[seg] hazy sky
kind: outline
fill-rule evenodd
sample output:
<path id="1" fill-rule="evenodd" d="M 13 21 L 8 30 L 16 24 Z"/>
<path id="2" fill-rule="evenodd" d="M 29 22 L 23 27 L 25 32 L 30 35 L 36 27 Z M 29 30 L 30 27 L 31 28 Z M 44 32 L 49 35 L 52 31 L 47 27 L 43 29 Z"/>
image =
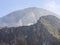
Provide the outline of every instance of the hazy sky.
<path id="1" fill-rule="evenodd" d="M 30 7 L 37 7 L 46 9 L 56 13 L 60 15 L 60 0 L 0 0 L 0 17 L 7 15 L 7 14 L 16 10 L 22 9 Z"/>

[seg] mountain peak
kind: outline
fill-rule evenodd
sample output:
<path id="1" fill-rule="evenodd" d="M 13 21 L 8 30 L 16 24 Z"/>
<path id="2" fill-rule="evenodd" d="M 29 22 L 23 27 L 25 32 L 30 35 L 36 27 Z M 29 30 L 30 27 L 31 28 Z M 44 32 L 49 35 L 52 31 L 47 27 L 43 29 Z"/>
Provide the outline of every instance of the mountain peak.
<path id="1" fill-rule="evenodd" d="M 15 11 L 11 13 L 9 13 L 9 14 L 5 16 L 0 19 L 0 27 L 2 24 L 2 27 L 7 26 L 12 27 L 10 26 L 15 27 L 13 26 L 17 27 L 15 26 L 22 26 L 20 25 L 25 26 L 29 24 L 35 24 L 37 21 L 37 19 L 38 21 L 41 16 L 52 15 L 56 15 L 56 14 L 46 10 L 41 8 L 34 7 L 30 7 L 22 10 Z M 21 21 L 23 23 L 20 23 L 20 19 Z"/>

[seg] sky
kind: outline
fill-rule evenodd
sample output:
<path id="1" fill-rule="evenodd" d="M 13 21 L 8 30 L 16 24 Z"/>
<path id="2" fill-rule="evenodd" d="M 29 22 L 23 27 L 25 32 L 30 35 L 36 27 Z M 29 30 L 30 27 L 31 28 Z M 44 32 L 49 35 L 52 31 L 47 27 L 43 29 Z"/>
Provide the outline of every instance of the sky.
<path id="1" fill-rule="evenodd" d="M 43 8 L 50 11 L 55 13 L 59 15 L 60 17 L 60 0 L 0 0 L 0 17 L 2 17 L 14 11 L 26 8 L 30 7 L 34 7 Z"/>

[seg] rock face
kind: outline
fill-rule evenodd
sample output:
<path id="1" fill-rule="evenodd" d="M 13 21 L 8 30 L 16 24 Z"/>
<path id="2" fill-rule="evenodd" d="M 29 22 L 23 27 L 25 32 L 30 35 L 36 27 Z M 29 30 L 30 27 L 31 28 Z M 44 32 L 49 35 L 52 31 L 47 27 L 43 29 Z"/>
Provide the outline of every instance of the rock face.
<path id="1" fill-rule="evenodd" d="M 36 23 L 38 19 L 42 16 L 47 15 L 57 15 L 53 13 L 41 8 L 31 7 L 29 8 L 28 8 L 21 10 L 15 11 L 1 18 L 0 19 L 0 27 L 15 27 L 22 26 L 26 26 Z"/>
<path id="2" fill-rule="evenodd" d="M 51 20 L 53 20 L 53 19 L 59 19 L 54 16 L 49 15 L 49 16 L 43 16 L 39 19 L 36 24 L 30 25 L 31 26 L 11 27 L 11 28 L 5 27 L 5 28 L 0 29 L 0 44 L 2 45 L 2 44 L 6 44 L 6 45 L 9 44 L 9 45 L 13 45 L 14 44 L 14 45 L 60 45 L 60 30 L 58 29 L 59 28 L 53 25 L 52 25 Z M 48 17 L 51 17 L 47 20 Z M 52 17 L 54 18 L 52 19 Z M 52 23 L 55 24 L 55 23 Z M 50 18 L 51 18 L 51 19 Z M 52 22 L 53 22 L 53 21 Z"/>

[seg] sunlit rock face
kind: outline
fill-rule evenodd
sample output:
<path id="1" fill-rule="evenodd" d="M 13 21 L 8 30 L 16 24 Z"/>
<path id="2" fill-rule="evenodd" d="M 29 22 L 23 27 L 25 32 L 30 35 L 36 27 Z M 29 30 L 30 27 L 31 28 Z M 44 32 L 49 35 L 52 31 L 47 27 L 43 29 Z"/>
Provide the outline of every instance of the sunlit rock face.
<path id="1" fill-rule="evenodd" d="M 12 12 L 7 15 L 2 17 L 1 19 L 0 17 L 0 27 L 12 27 L 25 26 L 31 25 L 36 23 L 38 19 L 42 16 L 47 15 L 56 15 L 56 14 L 46 10 L 41 8 L 31 7 L 30 8 L 26 8 L 26 9 L 19 10 Z"/>

